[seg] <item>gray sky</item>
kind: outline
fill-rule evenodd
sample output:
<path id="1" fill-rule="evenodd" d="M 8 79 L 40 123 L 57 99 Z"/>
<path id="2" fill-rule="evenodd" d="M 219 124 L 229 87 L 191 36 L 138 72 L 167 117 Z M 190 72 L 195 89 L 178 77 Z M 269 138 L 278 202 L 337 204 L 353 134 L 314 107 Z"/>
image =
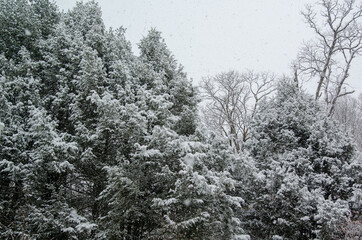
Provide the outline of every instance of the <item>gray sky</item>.
<path id="1" fill-rule="evenodd" d="M 168 47 L 183 66 L 189 77 L 197 84 L 203 77 L 216 74 L 231 69 L 241 71 L 248 69 L 259 71 L 269 71 L 279 75 L 291 75 L 291 62 L 295 59 L 302 42 L 313 38 L 312 32 L 305 23 L 300 13 L 306 3 L 317 2 L 312 0 L 163 0 L 98 0 L 103 13 L 103 17 L 106 27 L 116 28 L 122 26 L 126 28 L 126 37 L 132 44 L 134 53 L 138 54 L 137 44 L 142 37 L 146 35 L 149 29 L 154 27 L 162 33 Z M 358 57 L 352 67 L 349 83 L 358 93 L 362 93 L 362 58 Z M 75 0 L 56 0 L 57 5 L 62 9 L 67 10 L 75 5 Z"/>

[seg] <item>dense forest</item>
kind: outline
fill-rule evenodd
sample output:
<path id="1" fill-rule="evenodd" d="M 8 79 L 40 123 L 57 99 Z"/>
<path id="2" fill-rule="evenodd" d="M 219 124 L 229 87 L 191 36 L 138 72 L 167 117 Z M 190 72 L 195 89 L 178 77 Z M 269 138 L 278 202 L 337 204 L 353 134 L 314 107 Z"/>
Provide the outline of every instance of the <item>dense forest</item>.
<path id="1" fill-rule="evenodd" d="M 362 235 L 362 173 L 361 139 L 362 133 L 362 98 L 348 97 L 344 87 L 352 61 L 361 51 L 361 28 L 357 21 L 361 17 L 362 8 L 354 7 L 354 1 L 321 1 L 320 7 L 324 7 L 331 31 L 320 30 L 315 21 L 314 8 L 308 7 L 304 13 L 307 22 L 316 33 L 318 39 L 303 47 L 297 58 L 293 76 L 277 77 L 270 73 L 242 72 L 232 71 L 205 78 L 199 88 L 195 87 L 166 44 L 159 31 L 151 29 L 139 43 L 139 56 L 133 53 L 124 29 L 106 29 L 99 6 L 94 1 L 78 2 L 74 8 L 62 13 L 53 2 L 46 0 L 1 0 L 0 6 L 0 239 L 232 239 L 236 240 L 259 239 L 360 239 Z M 299 86 L 302 78 L 317 79 L 316 94 L 310 95 Z M 338 58 L 346 65 L 338 65 Z"/>

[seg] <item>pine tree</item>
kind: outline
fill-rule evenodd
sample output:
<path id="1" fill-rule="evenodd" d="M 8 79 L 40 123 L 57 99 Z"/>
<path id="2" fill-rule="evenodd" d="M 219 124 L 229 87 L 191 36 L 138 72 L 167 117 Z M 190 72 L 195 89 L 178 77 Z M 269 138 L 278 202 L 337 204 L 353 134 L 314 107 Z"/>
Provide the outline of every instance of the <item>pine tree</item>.
<path id="1" fill-rule="evenodd" d="M 149 31 L 147 36 L 142 39 L 139 45 L 140 51 L 140 60 L 143 64 L 139 70 L 141 84 L 145 84 L 147 88 L 152 88 L 157 91 L 157 94 L 168 94 L 172 104 L 170 111 L 178 119 L 173 129 L 180 134 L 185 135 L 193 134 L 196 128 L 196 108 L 198 101 L 196 95 L 196 91 L 192 86 L 186 75 L 183 71 L 183 67 L 177 64 L 177 62 L 172 54 L 168 49 L 161 35 L 161 33 L 154 29 Z"/>
<path id="2" fill-rule="evenodd" d="M 123 79 L 120 93 L 127 92 L 127 98 L 118 98 L 109 94 L 107 102 L 112 102 L 118 110 L 113 113 L 112 119 L 120 119 L 114 122 L 118 124 L 122 144 L 117 156 L 117 164 L 106 166 L 108 174 L 108 183 L 100 198 L 105 203 L 106 214 L 100 218 L 101 230 L 96 237 L 107 239 L 131 238 L 162 239 L 189 239 L 210 238 L 219 239 L 231 237 L 240 232 L 239 223 L 234 217 L 234 208 L 240 207 L 239 198 L 230 196 L 227 192 L 232 191 L 234 182 L 231 177 L 226 166 L 221 164 L 219 168 L 214 169 L 212 162 L 214 157 L 223 158 L 216 150 L 211 156 L 213 149 L 202 134 L 194 136 L 196 125 L 195 118 L 197 113 L 190 111 L 196 107 L 196 98 L 193 88 L 179 68 L 157 31 L 151 30 L 148 36 L 142 40 L 140 45 L 141 51 L 140 61 L 133 62 L 126 71 L 131 74 L 124 78 L 124 74 L 115 73 Z M 188 123 L 183 120 L 184 126 L 191 123 L 191 132 L 183 132 L 181 124 L 182 114 L 193 118 Z M 106 105 L 105 97 L 97 97 L 93 98 L 103 109 Z M 225 156 L 231 158 L 231 154 L 224 145 Z M 189 94 L 181 94 L 188 90 Z M 189 111 L 186 115 L 185 108 Z"/>
<path id="3" fill-rule="evenodd" d="M 353 184 L 357 183 L 346 170 L 351 167 L 354 151 L 353 145 L 349 137 L 343 133 L 331 119 L 325 118 L 317 103 L 313 101 L 311 97 L 301 92 L 292 84 L 284 82 L 279 87 L 278 92 L 274 99 L 263 104 L 253 125 L 252 138 L 248 143 L 248 149 L 256 161 L 256 165 L 259 171 L 253 182 L 254 187 L 251 191 L 255 193 L 249 197 L 249 203 L 253 207 L 243 215 L 248 219 L 248 227 L 256 238 L 270 238 L 274 235 L 283 237 L 287 239 L 309 239 L 317 236 L 326 239 L 332 238 L 336 231 L 334 227 L 345 218 L 349 213 L 348 201 L 353 191 Z M 326 211 L 333 214 L 324 219 L 322 214 Z"/>
<path id="4" fill-rule="evenodd" d="M 48 0 L 35 0 L 31 1 L 27 0 L 6 0 L 0 2 L 0 22 L 1 26 L 0 33 L 0 51 L 7 59 L 11 59 L 16 62 L 21 59 L 21 55 L 19 52 L 23 46 L 31 53 L 33 58 L 40 59 L 37 43 L 40 39 L 46 39 L 49 35 L 53 27 L 59 20 L 59 13 L 55 5 Z"/>
<path id="5" fill-rule="evenodd" d="M 78 150 L 77 155 L 71 162 L 75 167 L 71 181 L 71 185 L 77 193 L 70 198 L 72 206 L 85 214 L 90 221 L 96 222 L 101 210 L 100 204 L 97 200 L 99 193 L 103 190 L 106 179 L 106 174 L 103 167 L 114 162 L 119 144 L 118 135 L 112 135 L 115 131 L 116 124 L 109 126 L 111 120 L 105 120 L 111 110 L 105 111 L 101 110 L 94 99 L 107 98 L 108 94 L 116 95 L 119 91 L 119 84 L 110 80 L 107 75 L 104 61 L 109 60 L 109 66 L 112 60 L 104 58 L 107 49 L 111 55 L 110 49 L 105 48 L 105 32 L 100 9 L 94 1 L 86 3 L 78 3 L 76 7 L 64 15 L 56 27 L 53 35 L 41 43 L 44 59 L 42 63 L 44 67 L 42 74 L 44 77 L 42 97 L 46 100 L 46 108 L 58 122 L 57 128 L 62 132 L 68 134 L 72 140 L 77 143 Z M 114 49 L 114 54 L 118 55 L 120 50 Z M 112 45 L 115 37 L 107 42 Z M 117 55 L 112 61 L 117 61 Z"/>
<path id="6" fill-rule="evenodd" d="M 24 62 L 14 66 L 12 62 L 8 61 L 8 65 L 12 69 L 25 70 L 25 75 L 26 76 L 7 76 L 4 71 L 1 76 L 0 87 L 0 94 L 1 100 L 0 118 L 3 120 L 4 128 L 0 139 L 1 143 L 0 155 L 1 187 L 1 222 L 2 236 L 7 237 L 15 231 L 20 229 L 21 223 L 18 209 L 24 201 L 24 193 L 23 189 L 24 179 L 28 172 L 26 167 L 29 163 L 29 152 L 32 147 L 32 140 L 28 133 L 30 127 L 27 121 L 31 115 L 31 109 L 35 106 L 39 106 L 40 99 L 38 94 L 39 84 L 39 80 L 35 78 L 26 69 L 29 64 L 26 52 L 23 48 L 24 52 Z"/>
<path id="7" fill-rule="evenodd" d="M 23 207 L 23 213 L 27 215 L 24 220 L 24 224 L 29 231 L 31 237 L 45 239 L 45 238 L 66 239 L 76 238 L 80 236 L 86 237 L 95 226 L 95 224 L 89 223 L 85 217 L 78 214 L 76 209 L 68 205 L 70 196 L 73 194 L 70 182 L 74 168 L 73 161 L 78 151 L 78 145 L 74 142 L 69 142 L 69 135 L 59 133 L 56 129 L 56 123 L 52 121 L 44 109 L 34 108 L 30 111 L 29 125 L 30 127 L 28 133 L 32 140 L 32 149 L 29 153 L 30 163 L 26 166 L 29 173 L 25 176 L 24 185 L 25 203 Z"/>
<path id="8" fill-rule="evenodd" d="M 95 205 L 97 194 L 93 192 L 96 185 L 90 177 L 91 172 L 86 171 L 93 166 L 82 165 L 81 161 L 89 152 L 89 146 L 97 146 L 97 141 L 86 142 L 92 135 L 92 131 L 82 132 L 85 127 L 92 128 L 97 121 L 96 105 L 89 100 L 94 91 L 100 94 L 104 91 L 104 80 L 103 64 L 98 51 L 91 47 L 98 45 L 90 38 L 95 37 L 95 30 L 98 24 L 102 25 L 100 16 L 95 16 L 99 21 L 84 33 L 80 31 L 84 26 L 77 29 L 73 24 L 81 24 L 76 21 L 69 21 L 73 12 L 81 11 L 82 5 L 70 13 L 63 15 L 59 23 L 52 21 L 47 22 L 47 1 L 35 1 L 28 4 L 24 1 L 15 1 L 8 4 L 25 11 L 29 11 L 48 23 L 38 27 L 36 20 L 33 24 L 44 35 L 32 33 L 32 39 L 29 44 L 25 41 L 19 52 L 4 47 L 11 52 L 1 52 L 2 68 L 1 95 L 4 108 L 1 109 L 1 118 L 5 125 L 2 137 L 1 157 L 2 199 L 2 233 L 4 237 L 27 235 L 31 238 L 60 238 L 64 239 L 82 237 L 88 238 L 95 225 L 92 223 L 96 210 L 90 209 Z M 84 11 L 94 8 L 95 12 L 101 12 L 94 3 L 89 3 Z M 16 31 L 11 32 L 7 24 L 5 30 L 10 34 L 9 38 L 16 38 Z M 102 176 L 102 172 L 97 172 L 96 178 Z M 7 14 L 11 15 L 11 11 L 7 8 Z M 18 25 L 15 30 L 23 30 Z M 93 70 L 97 70 L 97 74 L 93 75 Z M 15 43 L 13 47 L 20 48 Z M 21 8 L 26 5 L 26 9 Z M 102 165 L 97 169 L 102 169 Z"/>
<path id="9" fill-rule="evenodd" d="M 166 127 L 155 126 L 152 134 L 146 137 L 145 145 L 138 144 L 138 150 L 128 159 L 124 159 L 122 163 L 118 166 L 107 168 L 109 176 L 109 183 L 102 196 L 108 200 L 110 210 L 101 225 L 106 227 L 100 235 L 107 239 L 132 238 L 161 239 L 198 239 L 202 238 L 219 239 L 231 238 L 242 231 L 239 222 L 234 216 L 234 209 L 240 207 L 241 198 L 230 196 L 227 191 L 233 191 L 235 182 L 231 177 L 226 167 L 215 169 L 208 166 L 214 157 L 222 158 L 228 155 L 230 160 L 232 152 L 224 145 L 227 150 L 223 157 L 218 153 L 213 151 L 213 146 L 196 136 L 191 138 L 181 136 Z"/>

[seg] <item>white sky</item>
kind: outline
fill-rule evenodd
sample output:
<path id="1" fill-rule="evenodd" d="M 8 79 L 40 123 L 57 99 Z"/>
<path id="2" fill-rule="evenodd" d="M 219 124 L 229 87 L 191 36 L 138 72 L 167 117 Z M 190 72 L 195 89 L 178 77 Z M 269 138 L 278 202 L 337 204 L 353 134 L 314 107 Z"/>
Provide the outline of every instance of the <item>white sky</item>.
<path id="1" fill-rule="evenodd" d="M 317 2 L 312 0 L 98 0 L 103 13 L 103 19 L 107 28 L 117 28 L 121 26 L 126 28 L 126 37 L 132 44 L 134 53 L 138 54 L 137 44 L 142 37 L 146 35 L 149 29 L 154 27 L 162 33 L 167 45 L 194 83 L 198 84 L 203 77 L 216 74 L 230 69 L 241 71 L 248 69 L 259 71 L 269 71 L 279 75 L 291 75 L 291 62 L 295 59 L 302 42 L 313 38 L 312 32 L 305 23 L 300 13 L 306 3 Z M 349 83 L 358 93 L 362 93 L 362 57 L 358 57 L 352 67 Z M 64 11 L 75 6 L 75 0 L 56 0 L 57 5 Z"/>

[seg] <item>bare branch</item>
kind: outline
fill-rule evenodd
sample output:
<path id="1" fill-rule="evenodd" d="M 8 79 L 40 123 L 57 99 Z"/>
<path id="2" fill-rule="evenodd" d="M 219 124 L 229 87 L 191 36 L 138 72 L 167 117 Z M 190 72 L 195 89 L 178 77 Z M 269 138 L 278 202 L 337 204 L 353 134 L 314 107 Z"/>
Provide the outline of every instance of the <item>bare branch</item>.
<path id="1" fill-rule="evenodd" d="M 249 71 L 241 74 L 235 71 L 231 71 L 223 73 L 204 79 L 201 87 L 204 93 L 204 98 L 207 104 L 203 111 L 206 126 L 211 130 L 215 132 L 220 133 L 229 140 L 230 145 L 237 152 L 242 151 L 242 143 L 248 139 L 249 127 L 250 123 L 256 112 L 259 101 L 274 91 L 273 87 L 275 76 L 268 73 L 256 73 Z"/>
<path id="2" fill-rule="evenodd" d="M 298 56 L 298 68 L 293 71 L 306 76 L 317 81 L 317 87 L 315 91 L 315 100 L 320 100 L 323 94 L 328 109 L 333 109 L 337 100 L 342 93 L 342 89 L 346 86 L 346 82 L 349 76 L 349 72 L 353 59 L 362 52 L 362 31 L 361 27 L 362 13 L 362 5 L 356 6 L 355 0 L 346 0 L 342 1 L 336 0 L 321 0 L 317 6 L 306 5 L 306 10 L 302 12 L 307 24 L 316 34 L 317 40 L 309 43 L 305 44 Z"/>

